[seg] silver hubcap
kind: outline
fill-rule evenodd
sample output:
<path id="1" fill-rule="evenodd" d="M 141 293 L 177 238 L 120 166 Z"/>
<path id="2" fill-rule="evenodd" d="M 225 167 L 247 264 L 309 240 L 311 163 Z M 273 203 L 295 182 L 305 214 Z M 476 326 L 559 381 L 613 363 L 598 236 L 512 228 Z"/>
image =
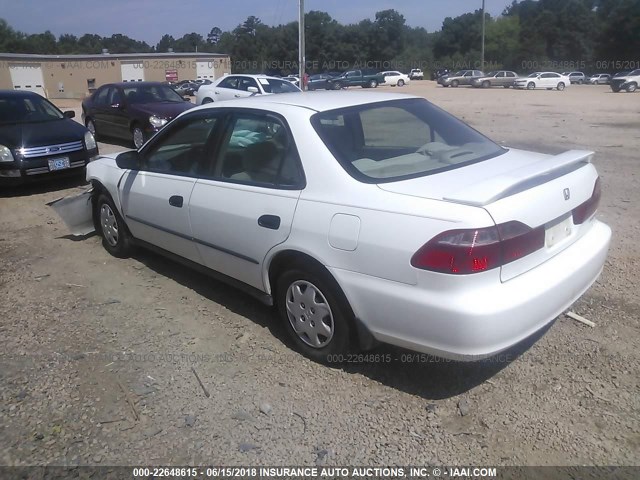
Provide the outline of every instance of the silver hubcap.
<path id="1" fill-rule="evenodd" d="M 324 347 L 331 341 L 334 334 L 334 323 L 332 313 L 329 304 L 320 290 L 308 281 L 300 280 L 289 285 L 286 297 L 286 306 L 289 322 L 301 340 L 311 347 L 318 348 Z"/>
<path id="2" fill-rule="evenodd" d="M 117 244 L 119 236 L 118 226 L 116 218 L 112 210 L 109 205 L 105 203 L 101 206 L 100 213 L 100 218 L 102 230 L 104 237 L 110 245 L 115 247 Z"/>
<path id="3" fill-rule="evenodd" d="M 133 136 L 134 144 L 136 148 L 140 148 L 144 143 L 144 138 L 143 133 L 139 128 L 135 128 L 133 131 Z"/>

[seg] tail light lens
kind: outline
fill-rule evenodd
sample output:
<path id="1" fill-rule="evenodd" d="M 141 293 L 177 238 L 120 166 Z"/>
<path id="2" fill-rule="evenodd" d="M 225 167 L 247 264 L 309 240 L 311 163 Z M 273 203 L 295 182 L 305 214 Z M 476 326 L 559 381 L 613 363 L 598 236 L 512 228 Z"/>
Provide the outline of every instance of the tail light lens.
<path id="1" fill-rule="evenodd" d="M 543 247 L 545 240 L 545 234 L 544 227 L 533 229 L 519 222 L 512 221 L 497 226 L 479 229 L 451 230 L 438 235 L 428 242 L 415 253 L 411 260 L 411 265 L 417 268 L 444 273 L 457 274 L 469 274 L 489 270 L 519 259 Z"/>
<path id="2" fill-rule="evenodd" d="M 593 192 L 591 197 L 572 211 L 573 219 L 573 223 L 576 225 L 582 224 L 594 214 L 598 207 L 601 197 L 601 189 L 600 180 L 599 176 L 596 180 Z"/>

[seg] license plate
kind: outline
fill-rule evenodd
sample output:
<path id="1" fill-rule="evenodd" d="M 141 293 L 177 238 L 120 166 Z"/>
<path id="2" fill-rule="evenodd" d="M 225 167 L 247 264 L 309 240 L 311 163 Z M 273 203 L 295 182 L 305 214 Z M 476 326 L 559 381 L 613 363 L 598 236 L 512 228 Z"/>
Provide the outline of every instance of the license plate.
<path id="1" fill-rule="evenodd" d="M 571 235 L 572 229 L 572 217 L 570 216 L 559 222 L 548 227 L 545 232 L 545 244 L 547 248 L 552 247 Z"/>
<path id="2" fill-rule="evenodd" d="M 57 158 L 49 159 L 48 162 L 49 170 L 51 171 L 55 171 L 70 168 L 70 162 L 68 157 L 61 157 Z"/>

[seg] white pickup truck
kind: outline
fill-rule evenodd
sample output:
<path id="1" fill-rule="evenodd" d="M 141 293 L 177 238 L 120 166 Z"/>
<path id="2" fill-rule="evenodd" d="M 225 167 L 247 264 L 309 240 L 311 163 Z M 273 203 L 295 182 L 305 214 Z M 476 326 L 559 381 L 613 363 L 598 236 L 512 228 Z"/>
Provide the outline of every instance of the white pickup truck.
<path id="1" fill-rule="evenodd" d="M 412 80 L 418 79 L 421 80 L 425 77 L 424 76 L 423 71 L 420 69 L 412 69 L 409 74 L 409 78 Z"/>

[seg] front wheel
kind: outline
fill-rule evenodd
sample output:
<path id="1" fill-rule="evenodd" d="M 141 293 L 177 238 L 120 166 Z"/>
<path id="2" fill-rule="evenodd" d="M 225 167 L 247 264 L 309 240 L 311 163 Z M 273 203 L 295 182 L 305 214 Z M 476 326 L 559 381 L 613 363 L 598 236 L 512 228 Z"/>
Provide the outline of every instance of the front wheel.
<path id="1" fill-rule="evenodd" d="M 94 212 L 94 223 L 96 224 L 98 233 L 102 238 L 102 243 L 105 249 L 112 255 L 119 258 L 125 258 L 129 256 L 132 250 L 132 238 L 122 218 L 110 197 L 105 193 L 100 193 L 95 203 Z"/>
<path id="2" fill-rule="evenodd" d="M 632 93 L 636 91 L 637 89 L 637 84 L 635 83 L 629 83 L 631 84 L 627 85 L 626 90 L 628 93 Z"/>
<path id="3" fill-rule="evenodd" d="M 93 119 L 87 119 L 85 125 L 86 127 L 93 136 L 96 141 L 98 140 L 98 136 L 96 128 Z"/>
<path id="4" fill-rule="evenodd" d="M 535 88 L 535 83 L 533 82 L 529 82 L 527 85 L 527 89 L 530 90 L 536 89 Z"/>
<path id="5" fill-rule="evenodd" d="M 491 85 L 489 81 L 485 81 L 482 83 L 482 87 L 485 88 L 490 88 Z"/>
<path id="6" fill-rule="evenodd" d="M 398 79 L 397 86 L 399 87 L 403 87 L 405 84 L 404 80 L 400 79 L 399 81 Z"/>
<path id="7" fill-rule="evenodd" d="M 132 140 L 134 145 L 136 149 L 140 149 L 144 144 L 145 142 L 145 138 L 144 133 L 140 127 L 141 126 L 135 125 L 134 126 L 132 130 Z"/>
<path id="8" fill-rule="evenodd" d="M 510 88 L 510 85 L 503 85 L 503 88 L 508 89 Z"/>
<path id="9" fill-rule="evenodd" d="M 336 90 L 341 90 L 343 88 L 341 83 L 337 82 L 333 84 L 333 89 Z"/>
<path id="10" fill-rule="evenodd" d="M 565 88 L 565 84 L 562 82 L 560 82 L 557 86 L 557 90 L 559 91 L 563 91 Z"/>
<path id="11" fill-rule="evenodd" d="M 352 344 L 351 339 L 352 332 L 350 318 L 352 314 L 328 275 L 320 272 L 312 272 L 296 268 L 283 273 L 278 280 L 276 295 L 279 314 L 289 335 L 299 351 L 309 358 L 322 363 L 332 363 L 331 355 L 341 355 L 349 352 Z"/>
<path id="12" fill-rule="evenodd" d="M 455 88 L 457 88 L 459 85 L 459 81 L 455 80 L 453 82 L 452 80 L 451 86 Z"/>

